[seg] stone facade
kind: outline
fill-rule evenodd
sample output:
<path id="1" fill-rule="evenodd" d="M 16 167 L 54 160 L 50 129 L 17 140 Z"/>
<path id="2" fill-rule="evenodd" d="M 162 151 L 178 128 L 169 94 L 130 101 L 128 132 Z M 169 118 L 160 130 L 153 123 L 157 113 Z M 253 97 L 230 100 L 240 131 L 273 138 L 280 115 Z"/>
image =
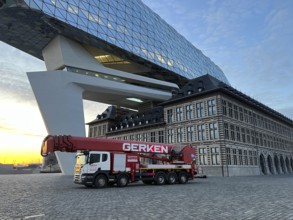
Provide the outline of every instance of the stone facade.
<path id="1" fill-rule="evenodd" d="M 172 97 L 169 101 L 160 104 L 160 110 L 153 114 L 150 109 L 149 113 L 136 112 L 115 120 L 111 119 L 97 120 L 90 123 L 90 137 L 102 137 L 118 139 L 171 143 L 182 146 L 190 144 L 197 147 L 197 163 L 199 167 L 199 173 L 216 176 L 233 176 L 292 173 L 293 169 L 293 122 L 284 116 L 208 75 L 193 80 Z M 148 115 L 152 115 L 159 120 L 146 119 Z M 126 123 L 122 124 L 123 119 Z"/>

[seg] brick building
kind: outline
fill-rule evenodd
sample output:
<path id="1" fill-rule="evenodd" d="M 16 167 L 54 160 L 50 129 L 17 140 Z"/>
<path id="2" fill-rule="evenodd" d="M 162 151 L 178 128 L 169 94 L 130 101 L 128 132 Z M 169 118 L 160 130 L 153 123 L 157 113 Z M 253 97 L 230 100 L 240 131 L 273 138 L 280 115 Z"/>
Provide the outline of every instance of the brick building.
<path id="1" fill-rule="evenodd" d="M 293 169 L 293 121 L 277 112 L 209 75 L 205 75 L 191 80 L 178 91 L 174 91 L 171 99 L 159 104 L 150 103 L 143 105 L 152 107 L 142 109 L 137 112 L 111 106 L 93 121 L 89 123 L 89 136 L 129 140 L 135 140 L 166 143 L 172 143 L 183 146 L 189 144 L 197 147 L 197 162 L 202 172 L 208 175 L 224 176 L 247 175 L 274 174 L 292 173 Z"/>

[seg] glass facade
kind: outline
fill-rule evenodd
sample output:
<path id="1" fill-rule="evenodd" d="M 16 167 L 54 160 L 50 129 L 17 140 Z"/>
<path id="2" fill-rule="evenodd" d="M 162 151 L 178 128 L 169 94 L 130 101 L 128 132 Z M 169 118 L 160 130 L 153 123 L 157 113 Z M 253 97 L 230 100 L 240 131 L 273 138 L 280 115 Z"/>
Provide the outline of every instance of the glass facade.
<path id="1" fill-rule="evenodd" d="M 62 22 L 84 32 L 97 39 L 115 46 L 162 68 L 189 79 L 191 79 L 208 73 L 222 81 L 229 84 L 222 70 L 200 51 L 150 9 L 140 0 L 98 0 L 94 1 L 84 0 L 23 0 L 31 9 L 35 9 L 44 13 L 50 17 Z M 120 62 L 126 62 L 121 59 Z"/>

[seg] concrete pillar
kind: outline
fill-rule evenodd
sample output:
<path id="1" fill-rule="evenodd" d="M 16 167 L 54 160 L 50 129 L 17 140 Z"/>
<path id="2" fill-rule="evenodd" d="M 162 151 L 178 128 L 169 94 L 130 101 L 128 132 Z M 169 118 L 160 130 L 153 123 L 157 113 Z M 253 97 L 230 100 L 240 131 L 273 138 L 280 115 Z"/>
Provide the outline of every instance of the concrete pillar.
<path id="1" fill-rule="evenodd" d="M 52 135 L 68 135 L 85 136 L 85 127 L 83 107 L 82 97 L 83 89 L 76 84 L 67 80 L 66 72 L 62 71 L 51 71 L 47 72 L 35 72 L 27 73 L 31 86 L 33 90 L 42 116 L 48 133 Z M 66 175 L 73 175 L 75 159 L 75 153 L 67 153 L 55 152 L 62 173 Z"/>

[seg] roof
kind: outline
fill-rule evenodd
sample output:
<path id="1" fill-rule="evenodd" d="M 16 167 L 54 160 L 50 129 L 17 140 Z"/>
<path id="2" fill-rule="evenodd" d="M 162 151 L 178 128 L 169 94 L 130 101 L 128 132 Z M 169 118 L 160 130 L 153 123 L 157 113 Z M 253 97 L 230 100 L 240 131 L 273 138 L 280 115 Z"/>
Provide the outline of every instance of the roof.
<path id="1" fill-rule="evenodd" d="M 114 106 L 109 106 L 102 114 L 98 115 L 96 119 L 86 124 L 88 125 L 92 125 L 103 122 L 104 121 L 111 120 L 108 133 L 109 132 L 115 132 L 128 130 L 147 127 L 157 125 L 164 124 L 164 116 L 163 107 L 159 106 L 147 111 L 143 112 L 137 112 L 126 109 L 117 108 Z"/>
<path id="2" fill-rule="evenodd" d="M 243 93 L 230 86 L 210 75 L 206 73 L 206 75 L 190 80 L 186 85 L 181 88 L 178 92 L 174 91 L 171 99 L 160 104 L 163 106 L 177 102 L 196 97 L 201 96 L 215 92 L 222 92 L 231 96 L 266 113 L 293 126 L 293 121 L 287 117 L 265 105 Z"/>

